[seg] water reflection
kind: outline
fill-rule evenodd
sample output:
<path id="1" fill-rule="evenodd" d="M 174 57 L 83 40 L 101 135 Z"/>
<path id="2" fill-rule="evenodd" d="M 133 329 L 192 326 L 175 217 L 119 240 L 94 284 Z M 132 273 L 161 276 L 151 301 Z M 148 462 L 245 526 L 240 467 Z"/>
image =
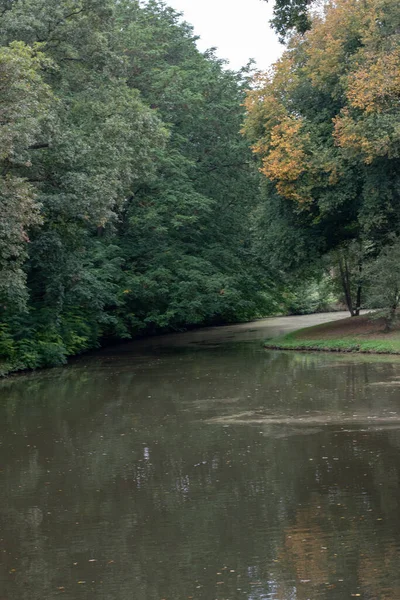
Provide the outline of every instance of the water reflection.
<path id="1" fill-rule="evenodd" d="M 144 354 L 110 354 L 84 360 L 71 367 L 7 381 L 0 388 L 1 436 L 0 456 L 1 600 L 83 599 L 126 600 L 238 600 L 288 600 L 361 598 L 393 600 L 400 597 L 400 513 L 399 508 L 400 390 L 395 384 L 400 375 L 399 360 L 262 352 L 258 347 L 234 345 L 222 349 L 168 350 Z"/>

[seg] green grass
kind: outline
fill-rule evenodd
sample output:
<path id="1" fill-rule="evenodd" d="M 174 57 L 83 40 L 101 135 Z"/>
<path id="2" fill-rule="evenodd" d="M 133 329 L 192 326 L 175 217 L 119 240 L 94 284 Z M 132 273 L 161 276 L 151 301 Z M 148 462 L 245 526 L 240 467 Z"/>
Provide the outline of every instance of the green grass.
<path id="1" fill-rule="evenodd" d="M 278 338 L 267 340 L 265 343 L 265 348 L 273 349 L 292 350 L 322 351 L 333 352 L 371 353 L 380 354 L 400 354 L 400 332 L 398 331 L 387 334 L 381 334 L 368 339 L 368 335 L 356 335 L 348 336 L 344 335 L 338 338 L 330 337 L 324 338 L 321 334 L 321 338 L 316 337 L 311 339 L 306 336 L 310 333 L 314 334 L 320 326 L 319 325 L 312 328 L 308 328 L 297 331 Z"/>

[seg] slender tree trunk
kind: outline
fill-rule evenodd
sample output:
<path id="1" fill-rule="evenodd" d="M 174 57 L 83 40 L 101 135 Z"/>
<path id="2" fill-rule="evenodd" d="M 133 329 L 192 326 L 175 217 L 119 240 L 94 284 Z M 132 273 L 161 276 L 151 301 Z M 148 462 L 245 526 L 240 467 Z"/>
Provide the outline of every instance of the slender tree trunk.
<path id="1" fill-rule="evenodd" d="M 356 307 L 354 312 L 354 316 L 359 316 L 360 314 L 361 307 L 362 287 L 361 285 L 358 285 L 357 290 Z"/>
<path id="2" fill-rule="evenodd" d="M 394 320 L 395 320 L 397 308 L 398 308 L 400 298 L 399 294 L 399 290 L 396 290 L 393 303 L 390 309 L 389 317 L 386 322 L 385 332 L 390 330 Z"/>
<path id="3" fill-rule="evenodd" d="M 347 261 L 343 260 L 341 256 L 339 256 L 339 268 L 342 285 L 344 293 L 345 299 L 346 304 L 351 316 L 355 316 L 354 309 L 353 311 L 353 306 L 351 294 L 350 281 L 348 268 Z"/>
<path id="4" fill-rule="evenodd" d="M 359 316 L 360 314 L 361 307 L 362 293 L 362 262 L 360 261 L 358 266 L 359 274 L 359 280 L 357 288 L 356 305 L 355 312 L 355 316 Z"/>

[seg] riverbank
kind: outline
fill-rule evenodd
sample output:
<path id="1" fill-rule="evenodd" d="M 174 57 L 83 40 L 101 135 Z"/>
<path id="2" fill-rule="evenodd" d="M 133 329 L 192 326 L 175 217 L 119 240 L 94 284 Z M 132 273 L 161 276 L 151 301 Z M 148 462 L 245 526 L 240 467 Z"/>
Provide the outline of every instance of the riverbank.
<path id="1" fill-rule="evenodd" d="M 163 347 L 212 347 L 235 343 L 250 343 L 255 342 L 259 345 L 267 338 L 278 338 L 291 332 L 307 327 L 346 318 L 347 312 L 336 312 L 334 313 L 322 313 L 298 316 L 287 316 L 271 317 L 243 323 L 208 327 L 200 327 L 191 331 L 167 333 L 151 336 L 146 336 L 109 345 L 99 349 L 91 350 L 81 354 L 68 357 L 68 364 L 74 364 L 90 356 L 105 356 L 115 354 L 134 354 L 138 352 L 153 351 Z M 22 375 L 31 369 L 16 369 L 14 365 L 0 357 L 0 378 L 12 375 Z"/>
<path id="2" fill-rule="evenodd" d="M 306 351 L 350 352 L 384 354 L 400 354 L 400 326 L 386 333 L 383 321 L 379 319 L 372 319 L 369 314 L 356 317 L 343 319 L 339 321 L 324 323 L 298 330 L 277 338 L 267 340 L 264 346 L 268 349 L 274 349 Z"/>

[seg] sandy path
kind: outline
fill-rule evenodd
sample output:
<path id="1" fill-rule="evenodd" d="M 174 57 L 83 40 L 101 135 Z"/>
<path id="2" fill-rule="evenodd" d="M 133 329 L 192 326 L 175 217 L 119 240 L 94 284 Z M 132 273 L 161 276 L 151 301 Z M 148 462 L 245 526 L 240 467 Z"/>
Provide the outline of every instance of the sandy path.
<path id="1" fill-rule="evenodd" d="M 247 342 L 261 340 L 277 336 L 306 327 L 349 317 L 349 313 L 346 311 L 333 313 L 324 313 L 311 315 L 267 318 L 245 323 L 224 326 L 210 327 L 182 333 L 175 333 L 143 339 L 117 347 L 119 352 L 138 350 L 148 348 L 217 344 L 223 344 L 233 342 Z M 116 348 L 105 349 L 106 353 L 115 352 Z"/>
<path id="2" fill-rule="evenodd" d="M 232 325 L 206 328 L 182 334 L 176 334 L 169 336 L 164 336 L 169 338 L 168 342 L 175 338 L 176 342 L 185 344 L 200 343 L 223 343 L 243 341 L 261 340 L 271 337 L 276 337 L 302 328 L 350 317 L 347 311 L 335 313 L 326 313 L 311 315 L 268 318 L 245 323 Z"/>

